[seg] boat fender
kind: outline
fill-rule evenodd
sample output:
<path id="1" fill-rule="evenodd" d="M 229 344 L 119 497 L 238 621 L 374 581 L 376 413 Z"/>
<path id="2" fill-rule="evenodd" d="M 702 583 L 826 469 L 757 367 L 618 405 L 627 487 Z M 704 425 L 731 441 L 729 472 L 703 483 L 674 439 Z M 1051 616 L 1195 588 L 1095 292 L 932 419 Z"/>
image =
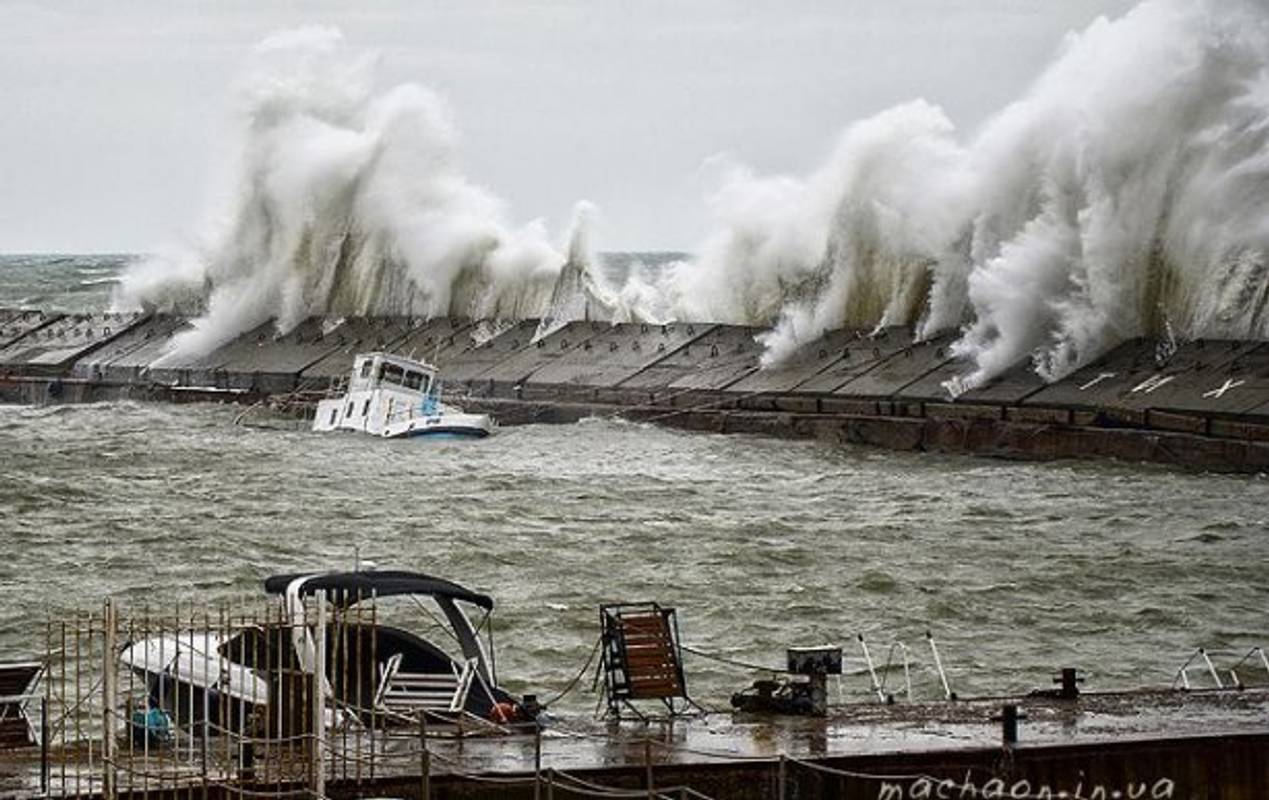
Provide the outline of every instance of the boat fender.
<path id="1" fill-rule="evenodd" d="M 518 714 L 518 710 L 515 704 L 510 702 L 500 702 L 493 705 L 489 712 L 488 719 L 496 724 L 509 724 L 517 718 Z"/>

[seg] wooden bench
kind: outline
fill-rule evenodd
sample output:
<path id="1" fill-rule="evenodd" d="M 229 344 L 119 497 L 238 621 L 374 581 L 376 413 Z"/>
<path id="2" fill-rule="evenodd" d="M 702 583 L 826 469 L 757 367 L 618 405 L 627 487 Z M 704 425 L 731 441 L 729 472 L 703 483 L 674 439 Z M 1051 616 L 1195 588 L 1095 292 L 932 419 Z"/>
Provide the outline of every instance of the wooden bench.
<path id="1" fill-rule="evenodd" d="M 687 695 L 678 639 L 676 612 L 671 608 L 664 608 L 655 603 L 601 605 L 601 631 L 605 688 L 610 714 L 619 717 L 623 706 L 640 716 L 644 716 L 631 702 L 642 700 L 657 700 L 662 702 L 671 715 L 683 713 L 687 707 L 700 708 Z M 676 706 L 675 700 L 685 701 Z"/>

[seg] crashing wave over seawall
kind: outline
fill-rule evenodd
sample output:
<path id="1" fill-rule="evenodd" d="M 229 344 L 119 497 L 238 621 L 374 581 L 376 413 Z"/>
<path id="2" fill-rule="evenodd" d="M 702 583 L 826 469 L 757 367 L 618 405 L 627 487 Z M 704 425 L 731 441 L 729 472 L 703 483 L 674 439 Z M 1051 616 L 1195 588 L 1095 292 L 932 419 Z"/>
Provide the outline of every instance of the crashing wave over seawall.
<path id="1" fill-rule="evenodd" d="M 1115 21 L 1100 19 L 1078 35 L 1069 36 L 1056 59 L 1019 99 L 994 116 L 964 144 L 942 110 L 922 100 L 905 104 L 849 127 L 828 162 L 805 178 L 760 177 L 735 164 L 711 204 L 718 223 L 692 265 L 683 265 L 673 287 L 679 315 L 776 325 L 766 338 L 771 361 L 830 328 L 912 324 L 920 336 L 960 329 L 955 350 L 971 364 L 953 391 L 977 385 L 1030 356 L 1041 376 L 1058 378 L 1128 337 L 1174 331 L 1183 336 L 1266 337 L 1269 328 L 1269 12 L 1263 3 L 1222 0 L 1153 0 Z"/>
<path id="2" fill-rule="evenodd" d="M 760 176 L 739 164 L 725 163 L 723 184 L 707 199 L 714 223 L 692 257 L 652 276 L 637 274 L 610 288 L 590 265 L 584 204 L 566 244 L 556 244 L 539 221 L 511 228 L 497 199 L 465 178 L 457 163 L 457 138 L 443 101 L 416 85 L 377 89 L 372 58 L 350 51 L 335 31 L 317 28 L 279 34 L 258 46 L 240 84 L 245 126 L 237 186 L 222 225 L 193 253 L 150 260 L 128 272 L 115 298 L 120 305 L 195 306 L 203 316 L 179 346 L 203 350 L 273 317 L 283 331 L 312 313 L 547 318 L 542 331 L 567 319 L 689 319 L 773 326 L 763 337 L 772 363 L 831 328 L 912 325 L 920 338 L 953 331 L 967 370 L 948 390 L 977 386 L 1027 358 L 1045 379 L 1060 377 L 1129 337 L 1173 332 L 1182 337 L 1269 337 L 1269 8 L 1256 0 L 1147 0 L 1119 19 L 1100 19 L 1065 41 L 1055 59 L 1022 96 L 965 137 L 938 106 L 920 99 L 848 126 L 827 162 L 804 177 Z"/>
<path id="3" fill-rule="evenodd" d="M 566 266 L 567 259 L 589 259 L 581 242 L 587 207 L 581 203 L 567 254 L 555 247 L 541 222 L 509 228 L 500 201 L 465 178 L 457 163 L 457 135 L 444 102 L 432 92 L 413 84 L 377 91 L 373 57 L 350 51 L 337 30 L 310 27 L 270 37 L 257 47 L 237 89 L 245 128 L 232 199 L 222 221 L 194 251 L 157 256 L 126 273 L 115 304 L 200 312 L 193 329 L 177 338 L 177 351 L 204 352 L 272 318 L 283 332 L 313 314 L 382 314 L 516 318 L 548 315 L 561 271 L 602 305 L 601 291 L 585 262 Z"/>

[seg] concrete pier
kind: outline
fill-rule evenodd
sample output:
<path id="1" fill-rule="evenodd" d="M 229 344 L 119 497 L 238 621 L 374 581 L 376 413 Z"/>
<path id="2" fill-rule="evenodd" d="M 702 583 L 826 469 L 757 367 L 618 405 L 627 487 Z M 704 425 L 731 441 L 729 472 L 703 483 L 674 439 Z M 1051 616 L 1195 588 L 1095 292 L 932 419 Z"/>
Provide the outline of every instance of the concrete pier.
<path id="1" fill-rule="evenodd" d="M 367 797 L 423 798 L 425 785 L 430 797 L 505 800 L 509 798 L 682 796 L 740 800 L 965 798 L 1092 799 L 1263 800 L 1269 790 L 1269 702 L 1264 689 L 1158 690 L 1085 694 L 1069 700 L 1031 696 L 937 702 L 832 706 L 826 718 L 717 713 L 642 722 L 566 716 L 545 727 L 539 739 L 530 729 L 460 738 L 428 738 L 426 759 L 420 759 L 419 737 L 407 735 L 380 743 L 372 770 L 341 754 L 336 736 L 326 768 L 325 795 L 333 800 Z M 307 794 L 305 781 L 208 781 L 194 766 L 181 774 L 179 753 L 150 763 L 166 779 L 149 782 L 121 771 L 122 797 L 179 798 L 287 797 Z M 38 798 L 38 751 L 0 751 L 0 798 Z M 103 796 L 84 780 L 58 783 L 51 796 L 91 799 Z M 1008 704 L 1018 710 L 1013 741 L 1005 735 L 1001 710 Z"/>
<path id="2" fill-rule="evenodd" d="M 780 363 L 763 367 L 759 328 L 687 321 L 663 325 L 574 321 L 541 332 L 538 320 L 511 321 L 385 317 L 311 318 L 281 336 L 269 322 L 195 358 L 171 352 L 172 339 L 190 326 L 189 320 L 164 314 L 82 315 L 0 308 L 0 400 L 25 403 L 78 402 L 118 398 L 256 401 L 271 395 L 327 389 L 345 377 L 356 353 L 379 349 L 432 360 L 441 368 L 447 392 L 499 413 L 506 421 L 565 421 L 589 415 L 615 414 L 696 429 L 814 437 L 900 449 L 963 452 L 1023 458 L 1112 458 L 1165 462 L 1200 469 L 1247 472 L 1269 470 L 1269 342 L 1200 340 L 1179 343 L 1132 339 L 1058 382 L 1044 383 L 1024 361 L 989 383 L 953 397 L 946 385 L 970 369 L 950 351 L 951 335 L 917 342 L 907 328 L 830 331 Z"/>

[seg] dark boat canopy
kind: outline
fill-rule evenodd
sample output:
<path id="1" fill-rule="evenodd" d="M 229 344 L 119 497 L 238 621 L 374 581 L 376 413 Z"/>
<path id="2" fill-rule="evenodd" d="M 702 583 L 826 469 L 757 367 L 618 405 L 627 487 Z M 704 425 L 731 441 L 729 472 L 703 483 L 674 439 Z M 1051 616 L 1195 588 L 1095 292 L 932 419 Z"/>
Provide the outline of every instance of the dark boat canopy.
<path id="1" fill-rule="evenodd" d="M 383 597 L 397 595 L 423 595 L 468 602 L 487 610 L 493 609 L 493 600 L 489 596 L 471 591 L 451 581 L 419 573 L 393 570 L 377 571 L 284 574 L 271 576 L 264 583 L 266 592 L 273 594 L 284 594 L 292 581 L 312 575 L 300 586 L 300 595 L 311 595 L 324 591 L 332 602 L 345 607 L 372 596 Z"/>

